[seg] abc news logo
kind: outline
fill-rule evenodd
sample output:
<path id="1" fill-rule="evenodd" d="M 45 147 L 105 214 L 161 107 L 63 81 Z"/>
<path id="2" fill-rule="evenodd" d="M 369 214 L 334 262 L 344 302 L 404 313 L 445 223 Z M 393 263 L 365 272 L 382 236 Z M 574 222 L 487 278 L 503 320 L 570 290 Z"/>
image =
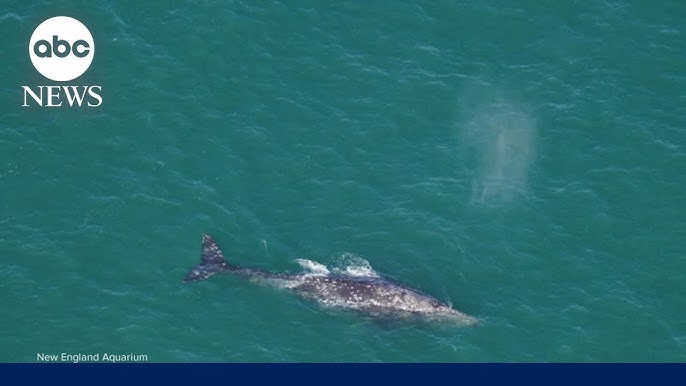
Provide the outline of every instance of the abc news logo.
<path id="1" fill-rule="evenodd" d="M 44 21 L 34 30 L 29 43 L 29 54 L 32 64 L 40 74 L 53 81 L 60 82 L 65 82 L 73 80 L 84 74 L 90 66 L 94 57 L 95 47 L 93 38 L 87 27 L 79 21 L 73 18 L 64 16 L 57 16 Z M 86 86 L 64 85 L 43 85 L 34 87 L 22 86 L 24 97 L 22 107 L 38 106 L 42 107 L 79 106 L 98 107 L 104 102 L 100 94 L 102 89 L 99 85 Z"/>
<path id="2" fill-rule="evenodd" d="M 77 40 L 72 46 L 65 40 L 61 40 L 57 35 L 53 35 L 52 45 L 46 40 L 38 40 L 33 47 L 34 54 L 40 58 L 50 58 L 53 54 L 58 57 L 63 58 L 68 56 L 72 50 L 73 46 L 73 54 L 79 58 L 84 58 L 90 53 L 89 44 L 84 40 Z M 80 51 L 79 47 L 84 47 Z M 63 46 L 63 50 L 59 48 Z"/>

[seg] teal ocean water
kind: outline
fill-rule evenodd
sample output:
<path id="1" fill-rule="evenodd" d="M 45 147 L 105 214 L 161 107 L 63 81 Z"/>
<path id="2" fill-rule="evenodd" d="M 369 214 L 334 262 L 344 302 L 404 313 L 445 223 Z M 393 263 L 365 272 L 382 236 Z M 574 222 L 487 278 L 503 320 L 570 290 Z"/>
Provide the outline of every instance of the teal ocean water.
<path id="1" fill-rule="evenodd" d="M 458 2 L 454 1 L 384 2 L 80 1 L 10 1 L 0 4 L 1 59 L 0 90 L 0 361 L 36 361 L 37 353 L 89 353 L 144 354 L 153 362 L 313 361 L 420 362 L 509 361 L 686 361 L 686 7 L 684 1 L 638 2 Z M 339 268 L 365 266 L 432 295 L 482 320 L 479 326 L 460 328 L 429 324 L 379 322 L 355 313 L 326 309 L 284 291 L 258 286 L 228 274 L 186 285 L 180 279 L 198 262 L 202 233 L 212 234 L 233 263 L 280 272 L 300 273 L 299 258 Z M 34 69 L 26 51 L 31 33 L 44 19 L 59 15 L 73 16 L 88 26 L 96 43 L 95 59 L 86 74 L 67 84 L 103 86 L 101 107 L 23 107 L 23 86 L 54 85 Z"/>

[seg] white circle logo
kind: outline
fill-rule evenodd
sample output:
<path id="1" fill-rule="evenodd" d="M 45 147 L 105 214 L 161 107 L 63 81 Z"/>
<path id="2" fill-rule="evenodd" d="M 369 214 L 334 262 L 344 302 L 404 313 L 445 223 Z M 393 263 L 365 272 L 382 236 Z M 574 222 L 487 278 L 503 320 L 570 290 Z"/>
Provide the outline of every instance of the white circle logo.
<path id="1" fill-rule="evenodd" d="M 91 65 L 94 55 L 95 47 L 93 38 L 87 27 L 79 21 L 73 18 L 64 16 L 57 16 L 46 20 L 36 27 L 31 37 L 28 49 L 31 62 L 38 72 L 47 78 L 56 81 L 70 81 L 82 75 Z"/>

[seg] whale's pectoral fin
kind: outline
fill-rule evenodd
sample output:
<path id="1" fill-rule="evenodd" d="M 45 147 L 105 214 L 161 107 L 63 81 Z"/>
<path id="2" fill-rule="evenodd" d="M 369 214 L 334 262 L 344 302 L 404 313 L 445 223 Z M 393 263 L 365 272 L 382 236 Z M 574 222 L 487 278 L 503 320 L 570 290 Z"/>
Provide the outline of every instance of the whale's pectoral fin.
<path id="1" fill-rule="evenodd" d="M 183 281 L 186 282 L 198 281 L 203 280 L 216 273 L 236 268 L 227 264 L 223 255 L 217 244 L 211 236 L 204 234 L 203 239 L 201 257 L 202 263 L 193 268 L 185 277 Z"/>

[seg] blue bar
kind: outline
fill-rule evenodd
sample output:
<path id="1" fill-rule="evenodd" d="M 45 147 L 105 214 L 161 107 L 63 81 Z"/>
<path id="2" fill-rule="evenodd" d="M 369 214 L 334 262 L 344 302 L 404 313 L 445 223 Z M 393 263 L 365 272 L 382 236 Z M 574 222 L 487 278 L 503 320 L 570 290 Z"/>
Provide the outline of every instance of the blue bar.
<path id="1" fill-rule="evenodd" d="M 581 385 L 602 383 L 607 385 L 622 384 L 657 384 L 661 385 L 682 384 L 686 368 L 686 364 L 488 364 L 484 363 L 470 364 L 164 364 L 140 363 L 104 364 L 100 363 L 58 364 L 1 364 L 0 368 L 6 380 L 18 379 L 22 383 L 53 382 L 66 379 L 71 383 L 82 381 L 89 384 L 130 382 L 154 379 L 156 384 L 170 383 L 203 384 L 219 382 L 223 385 L 249 385 L 262 383 L 327 385 L 336 384 L 358 385 L 381 382 L 385 385 L 391 383 L 411 384 L 421 386 L 448 384 L 452 385 L 485 384 L 531 384 L 551 385 L 570 384 Z"/>

